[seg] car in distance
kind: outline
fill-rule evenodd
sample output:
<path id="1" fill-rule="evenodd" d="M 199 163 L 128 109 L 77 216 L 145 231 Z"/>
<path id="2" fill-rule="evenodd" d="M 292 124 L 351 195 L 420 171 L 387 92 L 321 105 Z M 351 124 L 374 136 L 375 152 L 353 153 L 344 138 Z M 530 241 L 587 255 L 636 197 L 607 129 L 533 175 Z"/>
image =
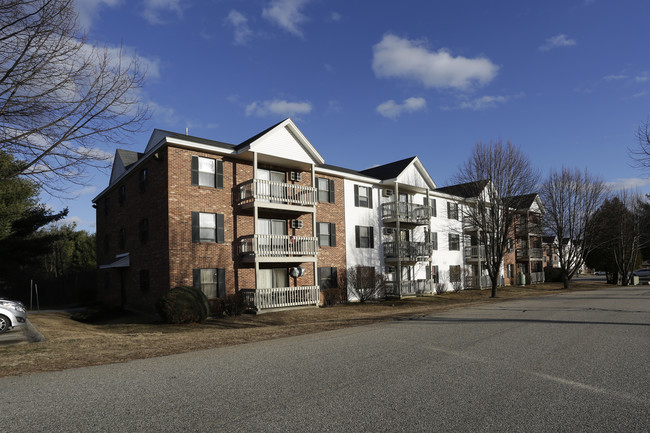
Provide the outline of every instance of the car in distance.
<path id="1" fill-rule="evenodd" d="M 606 271 L 596 271 L 595 270 L 594 275 L 606 275 Z"/>
<path id="2" fill-rule="evenodd" d="M 26 323 L 27 314 L 24 306 L 21 302 L 8 300 L 4 299 L 0 299 L 0 334 L 4 333 L 10 329 L 15 327 L 24 326 Z"/>
<path id="3" fill-rule="evenodd" d="M 638 276 L 639 278 L 639 282 L 644 283 L 646 283 L 650 281 L 650 269 L 637 269 L 639 270 L 635 270 L 632 274 L 634 276 Z"/>

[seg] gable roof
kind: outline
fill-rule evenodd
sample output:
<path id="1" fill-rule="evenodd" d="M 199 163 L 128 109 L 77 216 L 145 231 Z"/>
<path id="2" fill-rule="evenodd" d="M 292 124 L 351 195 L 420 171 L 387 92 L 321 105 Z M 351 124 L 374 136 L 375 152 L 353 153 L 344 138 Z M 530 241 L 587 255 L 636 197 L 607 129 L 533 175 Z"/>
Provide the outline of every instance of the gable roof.
<path id="1" fill-rule="evenodd" d="M 508 197 L 504 198 L 504 203 L 510 207 L 514 209 L 526 209 L 531 207 L 535 201 L 538 195 L 537 193 L 528 194 Z"/>
<path id="2" fill-rule="evenodd" d="M 229 150 L 236 148 L 233 144 L 203 138 L 174 132 L 160 129 L 154 129 L 146 148 L 145 153 L 157 145 L 162 139 L 171 138 L 178 140 L 186 141 Z"/>
<path id="3" fill-rule="evenodd" d="M 436 189 L 437 192 L 441 192 L 446 194 L 453 195 L 465 198 L 477 197 L 481 192 L 483 192 L 490 181 L 488 180 L 480 180 L 476 181 L 453 185 L 448 186 Z"/>
<path id="4" fill-rule="evenodd" d="M 411 162 L 417 158 L 414 156 L 401 160 L 370 168 L 369 169 L 361 170 L 360 173 L 383 180 L 395 178 L 406 169 Z"/>
<path id="5" fill-rule="evenodd" d="M 285 119 L 275 124 L 253 136 L 242 142 L 236 146 L 235 145 L 235 150 L 239 151 L 252 143 L 272 130 L 290 118 L 285 118 Z"/>

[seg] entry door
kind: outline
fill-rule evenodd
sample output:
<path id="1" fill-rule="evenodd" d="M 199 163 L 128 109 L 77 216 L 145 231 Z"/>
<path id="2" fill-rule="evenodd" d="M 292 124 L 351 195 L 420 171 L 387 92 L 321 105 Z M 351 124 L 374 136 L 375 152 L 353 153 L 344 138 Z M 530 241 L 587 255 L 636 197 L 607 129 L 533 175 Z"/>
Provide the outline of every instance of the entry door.
<path id="1" fill-rule="evenodd" d="M 288 233 L 286 220 L 272 219 L 266 219 L 260 218 L 258 221 L 257 233 L 264 235 L 287 235 Z M 267 253 L 267 255 L 284 255 L 284 246 L 287 239 L 283 237 L 269 236 L 261 236 L 258 240 L 258 249 Z"/>
<path id="2" fill-rule="evenodd" d="M 279 199 L 283 197 L 283 187 L 279 185 L 275 185 L 264 183 L 260 183 L 258 189 L 258 193 L 274 202 L 279 202 Z M 263 180 L 280 183 L 285 183 L 285 172 L 274 171 L 263 169 L 257 169 L 257 178 Z"/>
<path id="3" fill-rule="evenodd" d="M 274 268 L 270 269 L 260 269 L 258 272 L 258 281 L 257 288 L 273 288 L 288 287 L 289 285 L 287 268 Z"/>

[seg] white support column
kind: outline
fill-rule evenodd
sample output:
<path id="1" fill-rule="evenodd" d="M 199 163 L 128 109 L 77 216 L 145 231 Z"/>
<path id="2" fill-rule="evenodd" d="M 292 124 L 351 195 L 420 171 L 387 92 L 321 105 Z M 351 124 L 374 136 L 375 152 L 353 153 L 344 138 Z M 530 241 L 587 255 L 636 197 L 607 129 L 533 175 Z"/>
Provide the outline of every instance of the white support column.
<path id="1" fill-rule="evenodd" d="M 314 285 L 319 287 L 318 274 L 318 254 L 316 254 L 315 260 L 313 264 L 313 271 Z M 317 232 L 317 217 L 316 213 L 318 204 L 316 204 L 312 217 L 312 236 L 316 238 Z M 315 172 L 315 164 L 311 164 L 311 186 L 317 188 Z M 318 191 L 317 189 L 316 198 L 316 203 L 318 203 Z"/>
<path id="2" fill-rule="evenodd" d="M 253 152 L 253 186 L 252 184 L 253 191 L 254 196 L 256 192 L 257 168 L 258 163 L 257 156 L 257 152 Z M 256 200 L 254 198 L 253 209 L 254 224 L 253 233 L 254 237 L 257 233 L 258 229 L 258 209 Z M 259 275 L 259 264 L 257 255 L 255 255 L 255 289 L 259 288 L 258 287 Z M 253 239 L 253 244 L 254 248 L 258 247 L 256 246 L 255 236 Z M 258 305 L 255 306 L 259 307 Z"/>
<path id="3" fill-rule="evenodd" d="M 402 296 L 402 275 L 401 258 L 400 254 L 401 250 L 401 237 L 400 224 L 399 201 L 399 187 L 397 182 L 395 182 L 394 195 L 394 203 L 396 215 L 396 243 L 397 265 L 397 284 L 398 292 L 401 299 Z"/>

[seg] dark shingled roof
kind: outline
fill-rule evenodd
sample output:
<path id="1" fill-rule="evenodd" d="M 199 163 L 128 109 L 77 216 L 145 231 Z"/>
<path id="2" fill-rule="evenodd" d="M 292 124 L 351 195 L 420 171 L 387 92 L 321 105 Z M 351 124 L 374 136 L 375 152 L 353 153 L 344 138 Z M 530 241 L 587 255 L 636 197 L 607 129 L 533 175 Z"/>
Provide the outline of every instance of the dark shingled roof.
<path id="1" fill-rule="evenodd" d="M 360 173 L 368 176 L 377 178 L 383 180 L 396 178 L 416 157 L 414 156 L 401 160 L 359 171 Z"/>
<path id="2" fill-rule="evenodd" d="M 477 181 L 437 188 L 436 191 L 465 198 L 475 197 L 479 195 L 485 188 L 489 181 L 487 180 L 480 180 Z"/>
<path id="3" fill-rule="evenodd" d="M 368 175 L 358 171 L 342 167 L 332 165 L 328 164 L 321 164 L 317 166 L 320 167 L 337 171 L 339 171 L 351 174 L 355 174 L 361 176 L 368 176 Z"/>
<path id="4" fill-rule="evenodd" d="M 119 156 L 126 170 L 132 165 L 137 162 L 145 154 L 137 152 L 123 149 L 117 149 L 116 152 Z"/>
<path id="5" fill-rule="evenodd" d="M 155 129 L 154 132 L 158 131 L 169 137 L 196 142 L 197 143 L 209 145 L 229 149 L 233 149 L 235 146 L 232 144 L 203 138 L 194 136 L 187 135 L 169 131 L 159 129 Z"/>
<path id="6" fill-rule="evenodd" d="M 504 199 L 504 203 L 514 209 L 526 209 L 531 207 L 535 200 L 538 195 L 537 193 L 527 194 L 523 195 L 508 197 Z"/>
<path id="7" fill-rule="evenodd" d="M 283 119 L 283 120 L 271 126 L 263 131 L 248 139 L 236 146 L 235 149 L 238 150 L 248 145 L 267 133 L 271 130 L 278 126 L 280 124 L 287 120 L 288 119 Z"/>

